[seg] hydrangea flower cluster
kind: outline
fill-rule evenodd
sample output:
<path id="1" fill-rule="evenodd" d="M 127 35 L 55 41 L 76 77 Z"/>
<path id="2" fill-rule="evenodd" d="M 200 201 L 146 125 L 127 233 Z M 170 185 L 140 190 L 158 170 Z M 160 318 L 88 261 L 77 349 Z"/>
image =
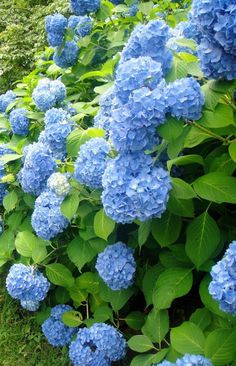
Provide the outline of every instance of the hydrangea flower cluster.
<path id="1" fill-rule="evenodd" d="M 236 241 L 233 241 L 229 247 L 226 251 L 225 255 L 222 260 L 212 267 L 211 274 L 212 280 L 209 286 L 209 292 L 214 299 L 218 302 L 221 309 L 226 312 L 236 315 Z"/>
<path id="2" fill-rule="evenodd" d="M 172 116 L 178 118 L 178 119 L 182 118 L 192 120 L 196 120 L 200 119 L 203 106 L 205 102 L 205 98 L 199 84 L 196 80 L 191 77 L 177 80 L 167 86 L 166 91 L 166 98 L 168 109 Z"/>
<path id="3" fill-rule="evenodd" d="M 72 66 L 76 63 L 78 56 L 79 52 L 79 48 L 74 40 L 70 41 L 67 41 L 64 46 L 62 50 L 61 48 L 56 48 L 53 57 L 53 59 L 56 65 L 62 68 L 68 68 Z"/>
<path id="4" fill-rule="evenodd" d="M 87 16 L 78 16 L 72 15 L 68 20 L 68 27 L 75 30 L 75 34 L 80 38 L 82 38 L 91 33 L 93 25 L 93 22 L 91 17 Z"/>
<path id="5" fill-rule="evenodd" d="M 82 16 L 87 14 L 90 13 L 96 12 L 100 7 L 100 0 L 71 0 L 71 9 L 73 13 L 79 16 Z"/>
<path id="6" fill-rule="evenodd" d="M 9 104 L 15 100 L 16 96 L 16 94 L 12 91 L 10 90 L 8 91 L 4 94 L 0 95 L 0 113 L 5 113 L 7 108 Z"/>
<path id="7" fill-rule="evenodd" d="M 95 116 L 94 121 L 94 126 L 98 128 L 101 128 L 105 130 L 107 134 L 109 133 L 111 120 L 111 115 L 113 99 L 115 98 L 114 88 L 112 87 L 109 89 L 102 95 L 101 96 L 99 100 L 99 104 L 100 108 L 98 114 Z"/>
<path id="8" fill-rule="evenodd" d="M 32 96 L 33 99 L 37 107 L 40 111 L 46 112 L 47 110 L 52 108 L 59 104 L 65 99 L 66 95 L 66 90 L 65 86 L 61 81 L 57 80 L 51 80 L 47 78 L 42 78 L 39 82 L 37 86 L 34 90 Z"/>
<path id="9" fill-rule="evenodd" d="M 160 217 L 166 209 L 166 205 L 169 197 L 169 192 L 171 188 L 171 181 L 167 171 L 161 168 L 157 168 L 153 166 L 152 158 L 140 152 L 140 153 L 121 154 L 115 159 L 109 161 L 102 180 L 103 185 L 102 202 L 107 215 L 114 219 L 117 223 L 130 223 L 137 219 L 144 221 L 154 217 Z"/>
<path id="10" fill-rule="evenodd" d="M 18 177 L 24 192 L 32 194 L 37 196 L 45 189 L 47 181 L 50 175 L 56 171 L 56 163 L 52 156 L 51 152 L 47 146 L 39 142 L 28 146 L 24 150 L 24 163 L 23 167 L 20 172 Z"/>
<path id="11" fill-rule="evenodd" d="M 153 20 L 146 24 L 147 25 L 141 24 L 137 25 L 131 35 L 129 39 L 127 44 L 122 52 L 121 57 L 121 63 L 128 60 L 132 58 L 137 58 L 141 56 L 150 56 L 153 60 L 161 63 L 163 73 L 165 76 L 171 67 L 173 57 L 171 51 L 166 48 L 166 43 L 169 38 L 169 28 L 164 21 L 160 20 Z"/>
<path id="12" fill-rule="evenodd" d="M 0 144 L 0 157 L 4 156 L 2 155 L 10 154 L 14 154 L 14 151 L 13 150 L 9 148 L 7 144 Z"/>
<path id="13" fill-rule="evenodd" d="M 65 174 L 57 173 L 53 173 L 49 178 L 47 182 L 47 188 L 51 190 L 51 191 L 55 193 L 59 196 L 63 196 L 64 197 L 69 193 L 70 189 L 70 185 L 68 181 L 67 177 Z"/>
<path id="14" fill-rule="evenodd" d="M 223 78 L 229 80 L 236 78 L 236 68 L 235 64 L 236 48 L 236 8 L 234 0 L 200 0 L 193 0 L 192 9 L 190 13 L 190 19 L 195 25 L 201 33 L 202 38 L 199 45 L 198 54 L 205 77 L 218 79 Z"/>
<path id="15" fill-rule="evenodd" d="M 23 307 L 31 311 L 35 311 L 39 306 L 39 302 L 44 300 L 49 290 L 50 284 L 43 274 L 35 268 L 31 266 L 27 266 L 23 264 L 14 264 L 10 269 L 8 275 L 6 279 L 6 286 L 8 292 L 12 298 L 20 300 Z"/>
<path id="16" fill-rule="evenodd" d="M 61 46 L 64 40 L 67 24 L 67 20 L 63 15 L 58 13 L 53 15 L 46 16 L 45 23 L 45 28 L 47 35 L 47 39 L 50 46 L 54 47 Z"/>
<path id="17" fill-rule="evenodd" d="M 70 119 L 70 114 L 61 108 L 57 109 L 58 108 L 52 108 L 46 112 L 44 120 L 45 124 L 45 130 L 40 134 L 39 141 L 49 146 L 49 147 L 52 152 L 53 156 L 57 159 L 63 160 L 66 156 L 66 141 L 67 137 L 71 132 L 74 126 L 74 122 Z"/>
<path id="18" fill-rule="evenodd" d="M 15 134 L 23 136 L 27 136 L 29 131 L 29 119 L 26 114 L 27 114 L 27 110 L 24 108 L 19 108 L 12 110 L 9 116 L 9 119 L 12 131 Z"/>
<path id="19" fill-rule="evenodd" d="M 107 246 L 103 252 L 98 255 L 97 261 L 95 266 L 100 276 L 107 285 L 113 290 L 118 290 L 125 289 L 131 286 L 134 281 L 134 277 L 136 269 L 136 263 L 134 259 L 133 253 L 134 251 L 125 244 L 121 242 L 118 242 L 114 244 Z"/>
<path id="20" fill-rule="evenodd" d="M 65 325 L 62 320 L 62 316 L 65 312 L 73 310 L 71 306 L 67 305 L 57 305 L 51 309 L 51 314 L 49 318 L 42 324 L 42 331 L 45 336 L 50 344 L 55 347 L 58 347 L 66 345 L 70 343 L 73 336 L 76 332 L 78 328 L 72 328 Z"/>
<path id="21" fill-rule="evenodd" d="M 78 157 L 75 163 L 75 170 L 74 177 L 79 183 L 87 185 L 90 188 L 102 188 L 102 177 L 104 173 L 107 163 L 107 157 L 110 150 L 110 145 L 105 139 L 101 138 L 92 138 L 82 145 L 79 152 Z"/>
<path id="22" fill-rule="evenodd" d="M 4 197 L 5 197 L 8 192 L 8 185 L 5 183 L 0 182 L 0 205 L 2 205 Z M 3 163 L 2 163 L 0 159 L 0 181 L 5 175 L 5 171 Z"/>
<path id="23" fill-rule="evenodd" d="M 156 89 L 152 90 L 146 87 L 135 90 L 130 96 L 127 103 L 125 105 L 119 104 L 112 109 L 112 117 L 110 127 L 110 137 L 117 151 L 121 152 L 128 151 L 143 151 L 147 149 L 152 149 L 159 141 L 156 135 L 156 127 L 164 123 L 165 122 L 166 104 L 164 93 L 165 82 L 163 81 Z"/>
<path id="24" fill-rule="evenodd" d="M 120 360 L 125 356 L 126 352 L 126 344 L 125 340 L 122 335 L 117 329 L 110 325 L 103 323 L 96 323 L 89 328 L 84 328 L 80 329 L 75 340 L 71 344 L 69 348 L 69 356 L 74 366 L 110 366 L 112 361 L 116 361 Z"/>
<path id="25" fill-rule="evenodd" d="M 35 205 L 31 220 L 32 226 L 36 233 L 39 237 L 45 240 L 50 240 L 55 237 L 60 233 L 64 231 L 68 226 L 69 222 L 64 216 L 61 212 L 61 205 L 64 199 L 64 195 L 59 196 L 54 192 L 49 189 L 47 189 L 38 196 L 35 202 Z"/>
<path id="26" fill-rule="evenodd" d="M 201 355 L 194 355 L 186 354 L 181 358 L 177 359 L 175 363 L 174 363 L 167 361 L 163 361 L 163 362 L 156 365 L 157 366 L 199 366 L 213 366 L 212 362 L 207 358 Z"/>

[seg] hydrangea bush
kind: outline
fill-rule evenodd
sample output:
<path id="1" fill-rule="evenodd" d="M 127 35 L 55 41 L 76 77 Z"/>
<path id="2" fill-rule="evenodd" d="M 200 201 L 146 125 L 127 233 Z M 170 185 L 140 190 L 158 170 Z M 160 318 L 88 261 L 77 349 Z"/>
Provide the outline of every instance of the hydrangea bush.
<path id="1" fill-rule="evenodd" d="M 34 71 L 16 84 L 15 88 L 0 96 L 0 274 L 6 277 L 6 289 L 25 311 L 33 312 L 36 320 L 42 327 L 43 334 L 52 347 L 68 347 L 68 365 L 79 366 L 236 366 L 236 241 L 235 219 L 236 189 L 235 51 L 235 4 L 233 0 L 194 0 L 192 5 L 187 1 L 92 1 L 68 0 L 66 16 L 59 13 L 52 14 L 45 19 L 45 32 L 49 47 L 37 58 Z"/>

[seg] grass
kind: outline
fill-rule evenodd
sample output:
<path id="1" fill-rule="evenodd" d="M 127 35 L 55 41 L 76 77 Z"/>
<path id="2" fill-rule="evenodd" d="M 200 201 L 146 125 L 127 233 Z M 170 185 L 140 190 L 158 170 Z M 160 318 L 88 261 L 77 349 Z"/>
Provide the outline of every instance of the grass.
<path id="1" fill-rule="evenodd" d="M 67 350 L 58 350 L 50 346 L 45 339 L 40 329 L 40 327 L 33 318 L 32 313 L 22 310 L 17 303 L 17 301 L 12 300 L 3 289 L 4 285 L 0 283 L 0 366 L 69 366 L 70 364 L 67 357 Z"/>

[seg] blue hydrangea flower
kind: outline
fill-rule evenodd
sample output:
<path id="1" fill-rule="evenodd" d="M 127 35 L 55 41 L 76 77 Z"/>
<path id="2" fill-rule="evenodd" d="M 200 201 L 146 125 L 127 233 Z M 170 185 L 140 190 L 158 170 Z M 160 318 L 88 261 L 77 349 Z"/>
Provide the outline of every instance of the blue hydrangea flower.
<path id="1" fill-rule="evenodd" d="M 91 188 L 98 188 L 102 187 L 102 177 L 106 167 L 107 161 L 107 156 L 110 150 L 110 145 L 105 139 L 101 138 L 92 138 L 81 146 L 77 159 L 75 163 L 75 171 L 74 176 L 76 180 L 80 183 L 84 184 Z"/>
<path id="2" fill-rule="evenodd" d="M 33 312 L 38 310 L 40 305 L 39 301 L 35 301 L 29 300 L 31 301 L 26 301 L 22 300 L 20 303 L 23 308 L 29 311 L 32 311 Z"/>
<path id="3" fill-rule="evenodd" d="M 61 46 L 64 40 L 65 33 L 67 25 L 67 19 L 61 14 L 56 14 L 52 15 L 46 16 L 45 23 L 45 28 L 49 45 L 53 47 Z"/>
<path id="4" fill-rule="evenodd" d="M 137 219 L 144 221 L 154 217 L 160 217 L 165 212 L 171 186 L 171 181 L 167 171 L 161 168 L 154 167 L 151 157 L 141 153 L 121 154 L 115 159 L 109 161 L 102 180 L 104 190 L 102 194 L 102 202 L 107 215 L 115 221 L 119 223 L 130 223 Z"/>
<path id="5" fill-rule="evenodd" d="M 73 310 L 71 306 L 67 305 L 58 305 L 53 308 L 52 308 L 50 317 L 42 324 L 42 331 L 45 336 L 50 344 L 55 347 L 58 347 L 66 345 L 70 343 L 73 336 L 76 332 L 78 328 L 72 328 L 65 325 L 62 320 L 62 316 L 64 313 L 68 311 Z"/>
<path id="6" fill-rule="evenodd" d="M 128 60 L 142 56 L 150 56 L 153 60 L 161 63 L 163 73 L 165 76 L 170 69 L 172 64 L 173 56 L 170 50 L 165 47 L 166 43 L 169 38 L 169 28 L 164 21 L 160 20 L 151 20 L 147 25 L 141 24 L 137 25 L 131 35 L 129 39 L 127 44 L 122 52 L 121 57 L 121 63 Z"/>
<path id="7" fill-rule="evenodd" d="M 187 37 L 187 33 L 191 33 L 188 30 L 189 27 L 187 28 L 188 22 L 180 22 L 176 27 L 170 30 L 171 37 L 170 38 L 167 42 L 167 47 L 171 49 L 173 51 L 178 53 L 180 52 L 184 52 L 196 55 L 196 51 L 187 46 L 185 46 L 178 44 L 178 41 L 185 38 L 193 38 L 190 36 L 191 37 Z M 186 27 L 187 29 L 185 32 Z"/>
<path id="8" fill-rule="evenodd" d="M 124 357 L 126 352 L 126 343 L 123 337 L 120 332 L 113 327 L 109 325 L 102 323 L 95 323 L 90 329 L 84 328 L 80 329 L 75 340 L 71 344 L 69 348 L 69 356 L 74 366 L 110 366 L 113 360 L 118 360 Z"/>
<path id="9" fill-rule="evenodd" d="M 66 156 L 66 142 L 67 136 L 71 133 L 74 126 L 74 122 L 70 118 L 70 116 L 67 111 L 66 111 L 61 108 L 57 109 L 53 108 L 46 112 L 44 120 L 45 124 L 45 128 L 44 133 L 40 134 L 39 141 L 45 144 L 49 147 L 52 152 L 53 156 L 57 159 L 63 160 Z"/>
<path id="10" fill-rule="evenodd" d="M 92 339 L 95 345 L 100 352 L 104 354 L 111 361 L 117 361 L 123 359 L 126 353 L 126 342 L 122 334 L 114 327 L 110 325 L 103 323 L 95 323 L 89 330 Z"/>
<path id="11" fill-rule="evenodd" d="M 168 361 L 164 361 L 158 364 L 154 365 L 155 366 L 197 366 L 213 366 L 213 365 L 210 360 L 201 355 L 194 355 L 186 354 L 181 358 L 177 359 L 175 363 L 172 363 Z"/>
<path id="12" fill-rule="evenodd" d="M 7 144 L 0 144 L 0 157 L 4 156 L 2 155 L 10 154 L 14 154 L 14 151 L 13 150 L 9 148 Z"/>
<path id="13" fill-rule="evenodd" d="M 90 34 L 92 30 L 93 24 L 92 18 L 87 16 L 74 16 L 74 15 L 70 17 L 68 21 L 68 27 L 74 29 L 77 36 L 81 38 L 85 36 Z"/>
<path id="14" fill-rule="evenodd" d="M 29 131 L 29 119 L 26 114 L 27 112 L 28 111 L 24 108 L 19 108 L 12 110 L 9 116 L 10 125 L 13 132 L 15 134 L 23 136 L 27 136 Z"/>
<path id="15" fill-rule="evenodd" d="M 32 96 L 33 99 L 37 107 L 40 111 L 46 112 L 47 110 L 52 108 L 63 101 L 65 99 L 66 95 L 66 89 L 64 84 L 58 80 L 51 80 L 47 78 L 45 78 L 40 80 L 37 86 L 34 90 Z"/>
<path id="16" fill-rule="evenodd" d="M 115 5 L 118 5 L 125 2 L 123 1 L 125 0 L 111 0 L 109 1 Z"/>
<path id="17" fill-rule="evenodd" d="M 164 95 L 164 87 L 167 85 L 163 81 L 155 90 L 151 91 L 145 87 L 135 90 L 130 96 L 126 105 L 119 104 L 112 110 L 110 126 L 110 137 L 117 151 L 121 152 L 124 151 L 143 151 L 147 149 L 152 149 L 159 141 L 156 135 L 156 127 L 164 123 L 166 111 L 166 101 Z"/>
<path id="18" fill-rule="evenodd" d="M 94 121 L 94 126 L 100 128 L 104 129 L 107 133 L 108 134 L 109 133 L 111 118 L 111 114 L 113 103 L 115 96 L 114 88 L 112 86 L 110 89 L 101 96 L 99 100 L 99 104 L 100 108 L 98 114 L 95 116 Z"/>
<path id="19" fill-rule="evenodd" d="M 197 49 L 198 53 L 198 57 L 199 57 L 202 70 L 204 74 L 207 78 L 232 80 L 236 78 L 236 66 L 235 57 L 230 54 L 225 52 L 221 46 L 204 36 L 201 42 Z"/>
<path id="20" fill-rule="evenodd" d="M 87 14 L 88 13 L 96 12 L 100 7 L 100 0 L 71 0 L 71 9 L 73 13 L 79 16 L 82 16 Z"/>
<path id="21" fill-rule="evenodd" d="M 217 19 L 215 23 L 213 28 L 215 32 L 214 39 L 224 48 L 225 52 L 232 54 L 232 55 L 236 56 L 236 9 L 235 2 L 231 1 L 229 2 L 231 4 L 226 8 L 224 12 L 220 11 L 216 14 Z"/>
<path id="22" fill-rule="evenodd" d="M 236 241 L 233 241 L 230 245 L 226 252 L 224 257 L 217 264 L 212 267 L 211 274 L 212 280 L 209 286 L 209 292 L 214 299 L 218 302 L 221 309 L 226 312 L 236 315 L 236 290 L 235 292 L 236 284 Z"/>
<path id="23" fill-rule="evenodd" d="M 16 94 L 12 91 L 10 90 L 8 91 L 4 94 L 0 95 L 0 113 L 5 113 L 7 108 L 9 104 L 15 100 L 16 96 Z"/>
<path id="24" fill-rule="evenodd" d="M 44 277 L 42 273 L 35 268 L 31 266 L 27 266 L 23 264 L 14 264 L 10 269 L 6 279 L 6 284 L 7 290 L 11 297 L 23 301 L 29 301 L 38 302 L 44 300 L 49 290 L 50 284 L 46 278 Z"/>
<path id="25" fill-rule="evenodd" d="M 4 224 L 2 219 L 0 217 L 0 236 L 1 236 L 4 230 Z"/>
<path id="26" fill-rule="evenodd" d="M 68 226 L 69 222 L 64 216 L 61 212 L 61 206 L 64 196 L 60 196 L 48 189 L 41 193 L 40 196 L 36 200 L 34 209 L 31 220 L 32 226 L 38 236 L 46 240 L 50 240 L 57 236 L 57 235 L 65 230 Z"/>
<path id="27" fill-rule="evenodd" d="M 95 266 L 100 276 L 107 285 L 109 287 L 113 290 L 118 290 L 125 289 L 133 285 L 136 268 L 136 265 L 133 254 L 134 251 L 123 243 L 122 242 L 118 242 L 115 244 L 107 246 L 103 252 L 98 255 L 97 261 Z"/>
<path id="28" fill-rule="evenodd" d="M 24 151 L 25 156 L 24 159 L 24 164 L 22 170 L 20 171 L 19 178 L 23 191 L 37 196 L 43 191 L 46 186 L 47 180 L 51 174 L 55 172 L 56 168 L 56 163 L 52 156 L 51 152 L 45 144 L 39 143 L 34 143 L 28 146 Z"/>
<path id="29" fill-rule="evenodd" d="M 191 365 L 192 366 L 213 366 L 212 362 L 208 359 L 201 355 L 194 355 L 186 354 L 181 358 L 176 360 L 176 366 L 187 366 Z"/>
<path id="30" fill-rule="evenodd" d="M 4 197 L 7 195 L 8 191 L 8 185 L 4 183 L 0 182 L 0 205 L 2 205 Z M 5 175 L 5 171 L 3 163 L 0 160 L 0 181 Z"/>
<path id="31" fill-rule="evenodd" d="M 149 57 L 138 57 L 138 58 L 130 60 L 119 65 L 116 72 L 115 91 L 116 96 L 124 103 L 126 102 L 131 92 L 144 86 L 149 88 L 153 90 L 159 84 L 162 79 L 163 74 L 162 71 L 161 64 L 154 61 Z"/>
<path id="32" fill-rule="evenodd" d="M 202 34 L 197 25 L 193 20 L 190 12 L 189 15 L 189 21 L 185 22 L 181 22 L 184 23 L 183 32 L 183 36 L 188 39 L 192 39 L 195 40 L 196 43 L 199 44 L 202 38 Z"/>
<path id="33" fill-rule="evenodd" d="M 169 110 L 172 116 L 178 118 L 178 119 L 182 118 L 192 120 L 197 120 L 201 118 L 201 114 L 203 106 L 205 102 L 205 98 L 203 93 L 198 82 L 191 77 L 187 78 L 179 79 L 168 85 L 166 91 L 166 99 Z"/>
<path id="34" fill-rule="evenodd" d="M 136 15 L 138 11 L 138 3 L 139 1 L 137 0 L 133 2 L 133 3 L 129 8 L 129 15 L 132 16 L 136 16 Z"/>
<path id="35" fill-rule="evenodd" d="M 63 196 L 64 197 L 69 193 L 70 189 L 70 185 L 69 183 L 66 175 L 61 173 L 53 173 L 49 178 L 47 182 L 47 186 L 51 191 L 55 193 L 59 196 Z"/>
<path id="36" fill-rule="evenodd" d="M 53 59 L 56 65 L 62 68 L 68 68 L 74 65 L 77 61 L 79 52 L 79 48 L 76 43 L 75 41 L 67 41 L 64 46 L 63 49 L 59 48 L 56 48 L 53 57 Z"/>

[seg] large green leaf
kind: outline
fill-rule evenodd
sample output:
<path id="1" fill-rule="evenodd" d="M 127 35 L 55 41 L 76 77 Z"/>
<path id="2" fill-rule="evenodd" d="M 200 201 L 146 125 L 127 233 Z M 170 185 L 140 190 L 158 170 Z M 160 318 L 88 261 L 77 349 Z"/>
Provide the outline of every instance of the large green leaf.
<path id="1" fill-rule="evenodd" d="M 11 191 L 6 195 L 5 196 L 3 200 L 3 205 L 6 211 L 9 212 L 13 210 L 16 206 L 18 201 L 18 197 L 15 191 Z"/>
<path id="2" fill-rule="evenodd" d="M 62 318 L 63 323 L 67 325 L 69 327 L 76 327 L 80 326 L 83 322 L 82 319 L 82 315 L 78 311 L 72 310 L 70 311 L 65 311 L 67 312 L 63 313 Z"/>
<path id="3" fill-rule="evenodd" d="M 152 225 L 152 234 L 155 239 L 160 245 L 161 247 L 165 247 L 168 246 L 173 243 L 177 240 L 180 234 L 182 221 L 180 217 L 174 215 L 168 211 L 166 211 L 162 216 L 160 219 L 157 219 L 153 220 Z M 172 229 L 175 228 L 174 230 Z"/>
<path id="4" fill-rule="evenodd" d="M 193 185 L 196 192 L 200 197 L 209 201 L 220 203 L 231 203 L 236 204 L 236 178 L 225 175 L 221 173 L 210 173 L 199 178 L 195 181 Z"/>
<path id="5" fill-rule="evenodd" d="M 195 265 L 197 269 L 204 263 L 209 259 L 216 249 L 219 243 L 220 239 L 220 232 L 218 227 L 216 223 L 206 211 L 192 221 L 189 225 L 187 229 L 187 233 L 186 252 L 188 256 L 192 261 Z"/>
<path id="6" fill-rule="evenodd" d="M 79 195 L 77 192 L 74 192 L 66 197 L 62 203 L 61 207 L 61 211 L 64 216 L 69 220 L 71 220 L 75 214 L 78 208 L 80 200 Z"/>
<path id="7" fill-rule="evenodd" d="M 169 117 L 165 122 L 165 123 L 158 128 L 158 132 L 161 137 L 167 141 L 170 142 L 174 141 L 174 140 L 180 136 L 183 130 L 183 122 L 176 119 L 177 118 Z"/>
<path id="8" fill-rule="evenodd" d="M 154 347 L 151 341 L 147 336 L 143 335 L 138 335 L 131 337 L 128 342 L 128 347 L 134 351 L 142 353 L 154 348 Z"/>
<path id="9" fill-rule="evenodd" d="M 163 360 L 166 355 L 168 351 L 167 347 L 166 349 L 159 350 L 156 354 L 151 354 L 139 355 L 135 356 L 131 362 L 130 366 L 153 366 L 155 363 L 155 365 L 159 363 Z"/>
<path id="10" fill-rule="evenodd" d="M 148 238 L 149 234 L 150 234 L 152 226 L 152 221 L 148 220 L 149 221 L 142 222 L 139 227 L 138 232 L 138 243 L 141 248 L 144 243 L 145 243 Z"/>
<path id="11" fill-rule="evenodd" d="M 139 330 L 143 325 L 145 320 L 145 316 L 142 312 L 138 311 L 133 311 L 126 316 L 125 321 L 130 328 L 132 329 Z"/>
<path id="12" fill-rule="evenodd" d="M 186 295 L 191 289 L 193 280 L 192 273 L 191 269 L 179 267 L 174 267 L 165 270 L 161 273 L 157 280 L 156 286 L 153 293 L 153 301 L 155 308 L 160 309 L 166 309 L 170 307 L 173 300 L 179 297 Z"/>
<path id="13" fill-rule="evenodd" d="M 47 242 L 41 239 L 36 237 L 34 234 L 29 231 L 23 231 L 18 233 L 16 237 L 15 242 L 16 249 L 18 253 L 25 257 L 34 257 L 35 262 L 37 263 L 43 259 L 43 255 L 45 256 L 47 251 L 46 250 L 46 246 Z"/>
<path id="14" fill-rule="evenodd" d="M 90 262 L 96 255 L 97 253 L 89 243 L 88 241 L 85 241 L 79 237 L 76 238 L 70 242 L 67 248 L 67 252 L 68 256 L 73 263 L 81 270 L 85 264 Z"/>
<path id="15" fill-rule="evenodd" d="M 171 344 L 176 351 L 181 353 L 183 354 L 187 353 L 194 354 L 204 354 L 205 338 L 203 333 L 201 329 L 195 324 L 191 322 L 184 322 L 178 327 L 172 329 L 170 335 L 171 340 Z"/>
<path id="16" fill-rule="evenodd" d="M 73 276 L 71 272 L 68 268 L 63 265 L 59 263 L 53 263 L 46 266 L 46 274 L 50 282 L 51 282 L 56 285 L 69 288 L 73 286 L 74 282 L 74 280 Z"/>
<path id="17" fill-rule="evenodd" d="M 236 329 L 235 328 L 231 329 L 217 329 L 210 333 L 206 339 L 205 352 L 206 357 L 210 358 L 214 366 L 224 366 L 234 360 L 236 349 L 235 347 L 236 343 Z"/>
<path id="18" fill-rule="evenodd" d="M 108 236 L 111 234 L 115 227 L 115 222 L 109 217 L 108 217 L 103 209 L 101 209 L 101 210 L 97 212 L 94 218 L 94 230 L 96 235 L 101 238 L 105 240 L 107 240 Z"/>
<path id="19" fill-rule="evenodd" d="M 161 272 L 163 272 L 164 268 L 159 264 L 148 269 L 143 278 L 142 284 L 142 288 L 145 298 L 147 305 L 149 305 L 152 303 L 153 299 L 153 292 L 154 286 Z"/>
<path id="20" fill-rule="evenodd" d="M 191 315 L 190 320 L 191 322 L 195 324 L 201 329 L 204 331 L 211 323 L 212 319 L 212 315 L 210 311 L 208 309 L 204 308 L 198 308 L 200 309 L 196 309 L 196 311 Z"/>
<path id="21" fill-rule="evenodd" d="M 183 180 L 179 178 L 172 178 L 172 195 L 178 199 L 188 199 L 195 198 L 196 196 L 196 194 L 191 186 Z"/>
<path id="22" fill-rule="evenodd" d="M 163 310 L 157 311 L 154 309 L 152 309 L 148 316 L 144 325 L 142 328 L 142 331 L 152 342 L 157 343 L 161 343 L 161 342 L 164 338 L 169 330 L 169 316 L 167 310 Z"/>

